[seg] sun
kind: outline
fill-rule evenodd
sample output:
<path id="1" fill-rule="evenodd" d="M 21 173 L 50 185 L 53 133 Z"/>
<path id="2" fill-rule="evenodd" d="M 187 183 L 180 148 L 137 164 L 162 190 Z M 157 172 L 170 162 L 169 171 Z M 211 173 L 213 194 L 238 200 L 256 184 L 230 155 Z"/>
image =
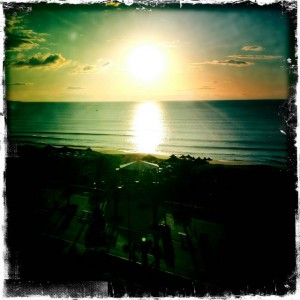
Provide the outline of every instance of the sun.
<path id="1" fill-rule="evenodd" d="M 165 68 L 165 60 L 163 54 L 159 48 L 153 45 L 140 45 L 133 49 L 128 58 L 127 63 L 127 70 L 136 80 L 144 82 L 152 82 L 158 79 L 162 74 Z"/>

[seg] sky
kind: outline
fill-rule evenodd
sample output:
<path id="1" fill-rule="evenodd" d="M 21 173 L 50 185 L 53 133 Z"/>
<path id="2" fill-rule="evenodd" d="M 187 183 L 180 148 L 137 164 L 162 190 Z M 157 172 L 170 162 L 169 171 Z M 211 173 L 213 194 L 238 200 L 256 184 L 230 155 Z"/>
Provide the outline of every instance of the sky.
<path id="1" fill-rule="evenodd" d="M 112 2 L 107 4 L 87 5 L 30 4 L 5 7 L 5 69 L 6 99 L 21 101 L 133 101 L 196 100 L 288 99 L 289 80 L 288 82 L 289 66 L 293 61 L 293 48 L 294 32 L 290 30 L 288 14 L 280 6 L 236 5 L 224 5 L 164 6 L 133 5 L 129 7 L 117 2 Z"/>

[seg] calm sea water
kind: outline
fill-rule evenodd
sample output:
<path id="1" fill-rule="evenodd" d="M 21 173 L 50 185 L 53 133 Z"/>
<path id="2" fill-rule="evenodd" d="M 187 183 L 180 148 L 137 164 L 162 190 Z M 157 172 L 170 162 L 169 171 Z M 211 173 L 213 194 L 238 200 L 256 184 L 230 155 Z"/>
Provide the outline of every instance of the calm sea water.
<path id="1" fill-rule="evenodd" d="M 285 163 L 287 159 L 287 138 L 285 134 L 284 120 L 281 114 L 283 101 L 267 100 L 251 101 L 204 101 L 156 102 L 140 103 L 136 102 L 64 103 L 41 103 L 9 102 L 7 109 L 7 120 L 8 138 L 15 142 L 29 142 L 55 145 L 78 146 L 104 148 L 135 152 L 142 152 L 172 154 L 187 154 L 221 160 L 239 160 L 268 163 Z"/>

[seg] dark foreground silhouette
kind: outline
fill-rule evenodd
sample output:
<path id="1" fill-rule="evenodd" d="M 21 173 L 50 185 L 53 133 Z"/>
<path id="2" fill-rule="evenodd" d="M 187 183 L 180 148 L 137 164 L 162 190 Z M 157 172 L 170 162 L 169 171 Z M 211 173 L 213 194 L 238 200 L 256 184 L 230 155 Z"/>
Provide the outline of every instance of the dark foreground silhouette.
<path id="1" fill-rule="evenodd" d="M 60 285 L 66 286 L 72 281 L 83 287 L 86 282 L 106 282 L 108 296 L 167 296 L 172 295 L 195 296 L 232 294 L 286 294 L 295 290 L 295 214 L 297 207 L 296 181 L 293 171 L 283 168 L 256 165 L 242 166 L 209 164 L 210 159 L 171 156 L 169 160 L 160 160 L 150 156 L 143 158 L 160 165 L 160 169 L 153 173 L 142 172 L 118 174 L 116 169 L 119 165 L 142 157 L 130 155 L 105 155 L 89 150 L 60 149 L 49 147 L 41 148 L 23 146 L 18 148 L 17 155 L 6 159 L 5 193 L 5 205 L 7 213 L 6 232 L 8 277 L 6 281 L 7 294 L 16 296 L 21 287 L 38 286 Z"/>

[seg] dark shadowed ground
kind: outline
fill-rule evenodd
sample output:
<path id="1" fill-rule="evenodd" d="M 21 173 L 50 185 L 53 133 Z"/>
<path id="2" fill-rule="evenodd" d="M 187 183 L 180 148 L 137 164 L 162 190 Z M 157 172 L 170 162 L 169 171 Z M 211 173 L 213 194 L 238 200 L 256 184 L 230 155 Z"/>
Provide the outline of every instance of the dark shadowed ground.
<path id="1" fill-rule="evenodd" d="M 7 213 L 6 232 L 8 276 L 6 284 L 8 294 L 15 295 L 19 289 L 14 288 L 34 283 L 40 285 L 93 282 L 98 281 L 108 282 L 110 296 L 117 297 L 125 295 L 136 296 L 152 295 L 157 296 L 179 295 L 188 296 L 222 295 L 226 292 L 237 294 L 285 294 L 295 290 L 296 268 L 295 239 L 295 216 L 297 208 L 296 178 L 293 172 L 283 168 L 258 165 L 216 165 L 207 160 L 187 157 L 164 160 L 149 156 L 142 158 L 159 165 L 161 169 L 148 172 L 121 172 L 116 170 L 120 165 L 143 157 L 136 155 L 106 155 L 92 151 L 63 148 L 20 146 L 13 157 L 9 155 L 6 160 L 5 205 Z"/>

